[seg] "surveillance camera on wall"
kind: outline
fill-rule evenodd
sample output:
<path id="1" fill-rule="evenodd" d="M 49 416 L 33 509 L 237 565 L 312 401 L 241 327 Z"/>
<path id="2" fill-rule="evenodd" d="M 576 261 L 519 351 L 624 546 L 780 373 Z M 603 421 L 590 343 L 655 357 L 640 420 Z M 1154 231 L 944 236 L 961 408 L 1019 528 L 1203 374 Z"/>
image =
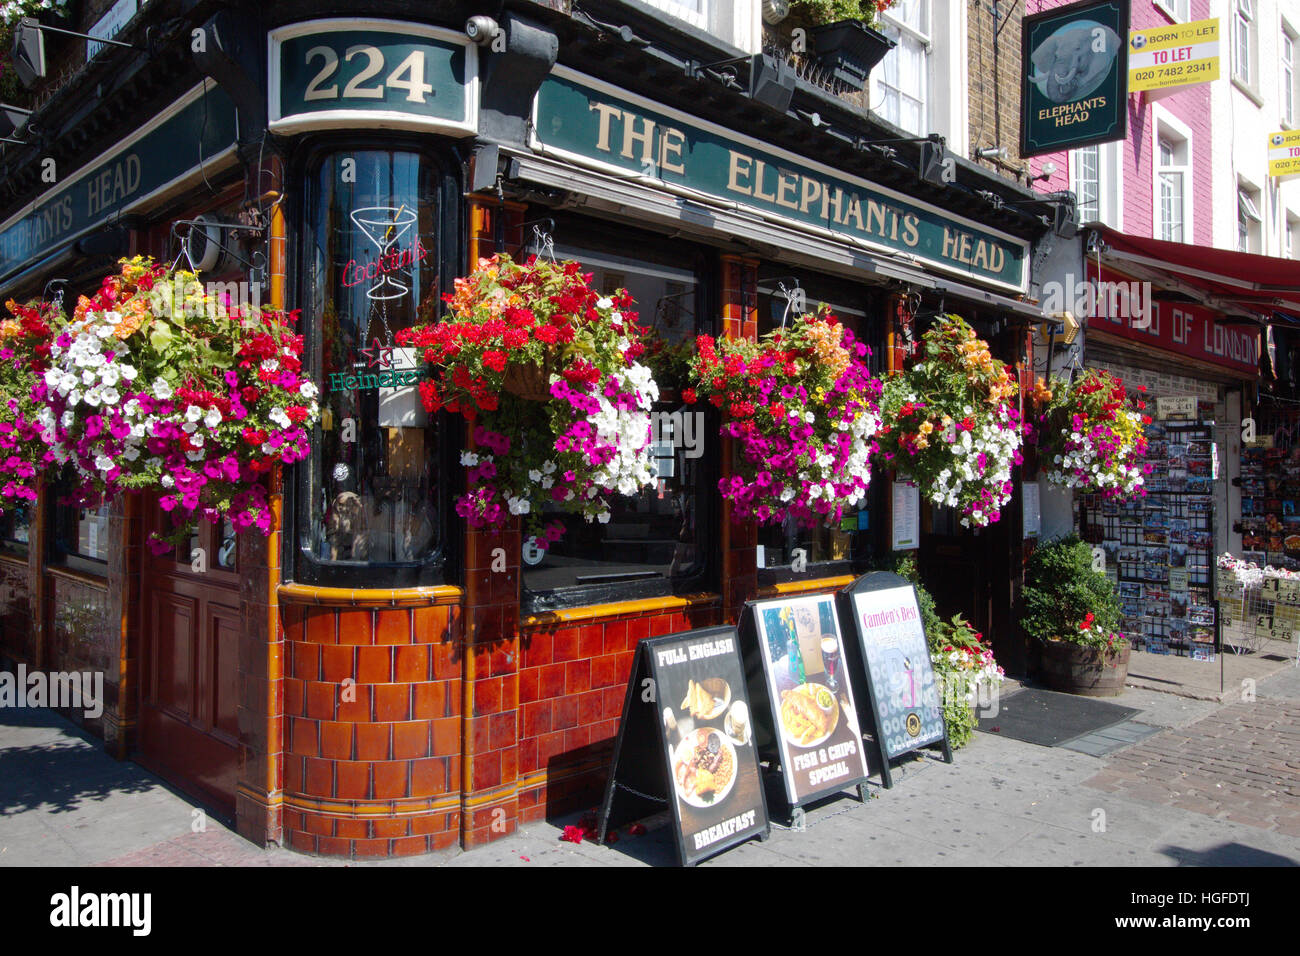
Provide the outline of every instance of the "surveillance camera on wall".
<path id="1" fill-rule="evenodd" d="M 481 47 L 489 45 L 500 30 L 498 23 L 491 16 L 477 15 L 470 18 L 465 24 L 465 32 L 469 39 Z"/>

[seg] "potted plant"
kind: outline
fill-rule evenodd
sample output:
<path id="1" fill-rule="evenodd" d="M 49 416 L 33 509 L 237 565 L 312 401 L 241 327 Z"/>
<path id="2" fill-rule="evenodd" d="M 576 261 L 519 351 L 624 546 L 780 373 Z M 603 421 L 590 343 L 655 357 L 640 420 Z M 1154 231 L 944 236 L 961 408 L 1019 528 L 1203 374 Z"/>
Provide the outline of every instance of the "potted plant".
<path id="1" fill-rule="evenodd" d="M 121 260 L 121 274 L 105 278 L 93 297 L 82 296 L 67 323 L 53 330 L 48 367 L 30 393 L 41 406 L 37 419 L 50 452 L 45 461 L 68 468 L 76 480 L 73 503 L 97 502 L 125 490 L 157 490 L 161 509 L 169 512 L 174 526 L 168 534 L 150 539 L 150 547 L 160 554 L 189 539 L 196 521 L 228 517 L 239 531 L 253 526 L 266 535 L 273 529 L 266 479 L 277 465 L 295 463 L 309 454 L 308 434 L 318 417 L 317 386 L 301 374 L 302 337 L 292 332 L 298 314 L 237 304 L 210 294 L 192 271 L 171 270 L 143 256 Z"/>
<path id="2" fill-rule="evenodd" d="M 534 257 L 521 266 L 504 254 L 480 260 L 473 274 L 455 280 L 446 318 L 399 332 L 398 343 L 419 348 L 433 375 L 419 385 L 424 407 L 432 413 L 444 408 L 471 422 L 475 447 L 461 454 L 470 489 L 458 499 L 455 510 L 474 528 L 502 529 L 517 515 L 543 550 L 563 535 L 560 522 L 544 523 L 542 511 L 547 506 L 605 524 L 611 517 L 610 502 L 614 495 L 634 495 L 654 483 L 650 410 L 659 393 L 650 369 L 636 361 L 644 351 L 631 296 L 623 289 L 611 297 L 598 294 L 577 262 L 558 263 Z"/>
<path id="3" fill-rule="evenodd" d="M 870 479 L 870 457 L 879 420 L 877 403 L 881 388 L 864 363 L 869 351 L 827 310 L 798 317 L 789 328 L 773 330 L 757 342 L 699 337 L 683 399 L 689 404 L 707 400 L 723 412 L 722 434 L 737 441 L 737 469 L 719 483 L 720 494 L 732 504 L 733 517 L 780 525 L 790 516 L 805 527 L 838 526 L 847 510 L 855 509 L 865 496 Z"/>
<path id="4" fill-rule="evenodd" d="M 1145 495 L 1144 477 L 1152 467 L 1143 463 L 1147 445 L 1143 427 L 1151 422 L 1142 399 L 1127 394 L 1122 380 L 1105 371 L 1088 369 L 1069 382 L 1057 379 L 1050 390 L 1040 386 L 1036 391 L 1042 409 L 1039 420 L 1038 441 L 1048 480 L 1065 488 L 1110 497 L 1130 498 Z"/>
<path id="5" fill-rule="evenodd" d="M 976 703 L 982 695 L 986 700 L 1004 680 L 1004 671 L 996 662 L 991 648 L 982 642 L 983 635 L 958 613 L 948 621 L 936 620 L 936 626 L 927 632 L 932 664 L 941 697 L 944 718 L 948 731 L 950 745 L 955 748 L 963 746 L 970 740 L 977 724 Z"/>
<path id="6" fill-rule="evenodd" d="M 1023 609 L 1021 623 L 1025 633 L 1041 642 L 1041 679 L 1052 689 L 1088 696 L 1117 696 L 1123 692 L 1130 654 L 1129 642 L 1116 631 L 1121 611 L 1113 585 L 1103 572 L 1093 569 L 1091 548 L 1074 534 L 1038 546 L 1030 559 L 1026 583 L 1022 593 Z"/>
<path id="7" fill-rule="evenodd" d="M 1003 362 L 993 359 L 987 344 L 957 315 L 941 316 L 923 336 L 923 355 L 904 372 L 886 379 L 881 400 L 882 424 L 877 440 L 884 463 L 917 483 L 923 496 L 934 504 L 961 509 L 962 526 L 980 528 L 998 520 L 1012 490 L 1011 468 L 1021 462 L 1022 425 L 1016 401 L 1019 387 Z"/>
<path id="8" fill-rule="evenodd" d="M 895 45 L 894 41 L 873 29 L 870 25 L 877 14 L 892 5 L 893 0 L 796 0 L 791 6 L 791 16 L 812 24 L 811 35 L 813 50 L 821 66 L 846 86 L 859 90 L 864 88 L 870 72 Z"/>

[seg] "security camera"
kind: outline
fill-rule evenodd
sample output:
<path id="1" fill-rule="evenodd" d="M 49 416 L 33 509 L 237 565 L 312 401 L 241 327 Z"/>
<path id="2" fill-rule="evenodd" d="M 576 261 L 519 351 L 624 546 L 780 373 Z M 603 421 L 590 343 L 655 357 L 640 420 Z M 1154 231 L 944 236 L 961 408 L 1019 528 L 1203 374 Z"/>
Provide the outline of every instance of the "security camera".
<path id="1" fill-rule="evenodd" d="M 489 45 L 500 30 L 499 26 L 493 18 L 485 15 L 477 15 L 470 18 L 465 25 L 465 32 L 469 39 L 478 45 L 483 46 Z"/>

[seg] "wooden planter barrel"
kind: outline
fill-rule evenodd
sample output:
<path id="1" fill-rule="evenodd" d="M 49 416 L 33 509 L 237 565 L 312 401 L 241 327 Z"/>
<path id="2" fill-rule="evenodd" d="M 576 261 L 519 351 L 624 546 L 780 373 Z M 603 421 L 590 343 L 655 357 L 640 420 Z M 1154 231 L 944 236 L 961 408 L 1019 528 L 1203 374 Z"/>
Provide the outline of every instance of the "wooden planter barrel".
<path id="1" fill-rule="evenodd" d="M 1099 649 L 1062 641 L 1044 641 L 1042 645 L 1040 677 L 1046 686 L 1053 690 L 1093 697 L 1111 697 L 1120 695 L 1124 689 L 1131 649 L 1127 645 L 1120 651 L 1108 657 Z"/>

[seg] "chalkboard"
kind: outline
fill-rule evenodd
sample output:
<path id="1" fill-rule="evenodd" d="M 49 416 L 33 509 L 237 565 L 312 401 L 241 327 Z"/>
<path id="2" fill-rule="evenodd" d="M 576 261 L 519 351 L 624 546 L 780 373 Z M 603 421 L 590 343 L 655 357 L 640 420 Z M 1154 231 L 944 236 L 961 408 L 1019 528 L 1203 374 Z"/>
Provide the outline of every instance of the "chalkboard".
<path id="1" fill-rule="evenodd" d="M 952 761 L 941 704 L 941 689 L 936 682 L 915 589 L 905 578 L 885 571 L 864 575 L 840 593 L 840 604 L 849 623 L 845 629 L 854 635 L 870 707 L 874 735 L 882 765 L 882 781 L 886 787 L 891 787 L 890 761 L 910 751 L 941 743 L 945 760 Z"/>
<path id="2" fill-rule="evenodd" d="M 802 815 L 793 811 L 817 799 L 865 782 L 868 769 L 851 681 L 848 676 L 834 594 L 786 597 L 746 604 L 753 626 L 762 675 L 760 686 L 753 696 L 766 692 L 765 720 L 770 717 L 770 732 L 779 761 L 784 791 L 795 821 Z"/>
<path id="3" fill-rule="evenodd" d="M 598 839 L 603 843 L 608 829 L 671 808 L 679 860 L 689 866 L 752 838 L 766 839 L 770 830 L 736 628 L 712 627 L 643 640 L 638 644 L 598 825 Z"/>

